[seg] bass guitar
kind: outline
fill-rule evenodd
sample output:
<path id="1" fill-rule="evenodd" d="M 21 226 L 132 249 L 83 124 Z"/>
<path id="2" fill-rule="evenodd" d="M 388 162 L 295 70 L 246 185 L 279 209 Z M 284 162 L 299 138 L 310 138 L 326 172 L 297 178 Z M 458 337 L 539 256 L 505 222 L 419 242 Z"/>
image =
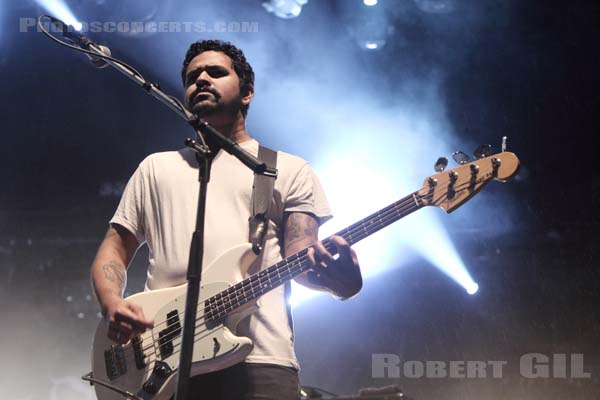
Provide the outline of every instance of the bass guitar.
<path id="1" fill-rule="evenodd" d="M 133 294 L 126 300 L 142 306 L 145 316 L 156 321 L 153 328 L 135 337 L 125 345 L 113 343 L 107 336 L 107 324 L 101 321 L 95 334 L 92 355 L 92 372 L 83 378 L 94 384 L 98 400 L 114 400 L 126 398 L 138 400 L 168 400 L 175 392 L 186 291 L 185 285 Z M 208 266 L 203 274 L 196 324 L 191 376 L 226 368 L 244 360 L 254 347 L 250 338 L 235 335 L 237 324 L 258 308 L 258 299 L 264 294 L 310 269 L 306 248 L 247 278 L 247 271 L 255 257 L 250 244 L 245 243 L 230 249 Z M 425 206 L 437 206 L 449 213 L 467 201 L 492 180 L 506 181 L 517 172 L 519 161 L 514 153 L 502 152 L 427 177 L 420 189 L 338 232 L 351 245 Z M 335 246 L 329 238 L 321 241 L 330 253 L 335 254 Z M 233 264 L 240 268 L 230 268 Z"/>

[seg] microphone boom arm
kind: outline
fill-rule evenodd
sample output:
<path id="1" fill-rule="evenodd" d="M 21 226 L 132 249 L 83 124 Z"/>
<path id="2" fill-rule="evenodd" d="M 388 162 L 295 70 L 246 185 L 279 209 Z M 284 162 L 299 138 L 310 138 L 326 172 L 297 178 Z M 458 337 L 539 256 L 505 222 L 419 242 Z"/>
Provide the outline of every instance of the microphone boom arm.
<path id="1" fill-rule="evenodd" d="M 38 17 L 38 23 L 43 33 L 61 44 L 76 50 L 99 58 L 134 82 L 149 94 L 176 113 L 194 128 L 200 141 L 204 146 L 196 146 L 192 148 L 196 151 L 210 152 L 200 132 L 215 139 L 221 148 L 239 159 L 245 165 L 256 173 L 274 177 L 277 177 L 277 170 L 270 168 L 264 163 L 222 134 L 207 123 L 188 111 L 178 99 L 173 96 L 165 94 L 158 85 L 147 81 L 136 69 L 121 61 L 106 54 L 101 47 L 85 36 L 76 31 L 73 27 L 66 25 L 63 21 L 48 15 Z M 62 30 L 63 36 L 70 41 L 72 45 L 57 40 L 44 29 L 41 23 L 42 17 L 46 17 Z"/>

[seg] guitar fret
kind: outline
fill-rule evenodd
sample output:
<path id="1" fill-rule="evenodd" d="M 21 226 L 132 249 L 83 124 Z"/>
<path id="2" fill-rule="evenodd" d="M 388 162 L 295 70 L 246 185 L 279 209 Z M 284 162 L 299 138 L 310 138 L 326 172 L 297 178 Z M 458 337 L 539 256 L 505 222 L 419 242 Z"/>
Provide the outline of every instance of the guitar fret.
<path id="1" fill-rule="evenodd" d="M 264 294 L 299 275 L 309 267 L 306 250 L 302 250 L 255 274 L 230 287 L 226 290 L 207 299 L 208 312 L 206 317 L 210 319 L 226 317 L 228 313 L 249 302 L 256 299 Z M 423 206 L 418 202 L 417 191 L 358 222 L 343 229 L 335 234 L 342 237 L 352 245 Z M 337 246 L 328 238 L 321 242 L 329 252 L 335 252 Z"/>
<path id="2" fill-rule="evenodd" d="M 230 349 L 222 347 L 220 341 L 216 342 L 210 337 L 215 330 L 223 328 L 219 324 L 233 311 L 297 276 L 310 267 L 306 248 L 254 274 L 203 300 L 197 320 L 201 324 L 194 334 L 194 341 L 204 341 L 207 357 L 220 352 L 219 356 Z M 427 182 L 423 188 L 400 200 L 341 230 L 336 234 L 343 237 L 352 245 L 403 217 L 425 206 L 438 205 L 449 212 L 475 194 L 488 180 L 509 178 L 506 169 L 508 162 L 503 162 L 502 169 L 492 163 L 488 168 L 493 170 L 476 176 L 468 171 L 468 165 L 457 167 L 466 172 L 460 178 L 460 185 L 451 180 L 449 188 L 446 183 L 447 176 L 440 174 L 440 183 L 435 189 L 433 183 L 427 189 Z M 166 344 L 170 345 L 173 353 L 175 346 L 180 346 L 181 327 L 174 328 L 174 317 L 179 323 L 180 314 L 179 309 L 168 312 L 166 321 L 161 321 L 159 325 L 166 324 L 168 328 L 156 333 L 159 323 L 151 331 L 150 338 L 132 340 L 134 362 L 133 367 L 142 368 L 165 359 L 168 350 Z M 321 242 L 332 254 L 337 247 L 330 237 Z M 464 192 L 453 198 L 448 198 L 450 189 L 454 193 Z M 104 372 L 94 370 L 93 375 L 101 377 Z M 478 167 L 484 168 L 482 161 L 478 161 Z M 211 320 L 218 323 L 206 325 Z M 429 182 L 435 182 L 432 177 Z M 513 153 L 502 153 L 509 155 Z"/>

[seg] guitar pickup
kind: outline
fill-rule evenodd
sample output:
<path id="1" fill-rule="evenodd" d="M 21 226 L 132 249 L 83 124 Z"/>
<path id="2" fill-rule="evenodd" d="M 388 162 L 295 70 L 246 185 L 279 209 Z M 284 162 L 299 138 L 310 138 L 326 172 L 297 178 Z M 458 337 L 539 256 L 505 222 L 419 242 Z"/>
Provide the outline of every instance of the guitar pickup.
<path id="1" fill-rule="evenodd" d="M 144 369 L 146 366 L 145 357 L 146 357 L 143 351 L 142 344 L 142 338 L 138 335 L 132 338 L 132 347 L 134 354 L 135 363 L 138 370 Z"/>
<path id="2" fill-rule="evenodd" d="M 110 349 L 105 350 L 104 354 L 107 376 L 111 381 L 123 375 L 127 372 L 127 369 L 124 351 L 122 345 L 111 345 Z"/>
<path id="3" fill-rule="evenodd" d="M 163 330 L 159 332 L 159 347 L 161 356 L 163 360 L 173 354 L 174 351 L 173 340 L 180 335 L 182 330 L 178 312 L 176 309 L 167 313 L 167 327 Z"/>

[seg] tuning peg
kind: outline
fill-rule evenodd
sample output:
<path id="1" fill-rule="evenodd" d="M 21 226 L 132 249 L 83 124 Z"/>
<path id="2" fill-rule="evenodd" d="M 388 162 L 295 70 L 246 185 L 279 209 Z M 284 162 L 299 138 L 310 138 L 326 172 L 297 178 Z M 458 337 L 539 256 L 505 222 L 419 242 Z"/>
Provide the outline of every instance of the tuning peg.
<path id="1" fill-rule="evenodd" d="M 469 156 L 463 152 L 461 151 L 455 151 L 452 155 L 453 159 L 457 164 L 462 165 L 467 163 L 468 161 L 469 163 Z"/>
<path id="2" fill-rule="evenodd" d="M 448 159 L 445 157 L 439 157 L 436 162 L 434 166 L 434 169 L 436 172 L 440 172 L 444 171 L 448 164 Z"/>
<path id="3" fill-rule="evenodd" d="M 482 158 L 486 157 L 492 154 L 492 146 L 488 144 L 478 146 L 474 152 L 474 156 L 479 159 Z"/>

